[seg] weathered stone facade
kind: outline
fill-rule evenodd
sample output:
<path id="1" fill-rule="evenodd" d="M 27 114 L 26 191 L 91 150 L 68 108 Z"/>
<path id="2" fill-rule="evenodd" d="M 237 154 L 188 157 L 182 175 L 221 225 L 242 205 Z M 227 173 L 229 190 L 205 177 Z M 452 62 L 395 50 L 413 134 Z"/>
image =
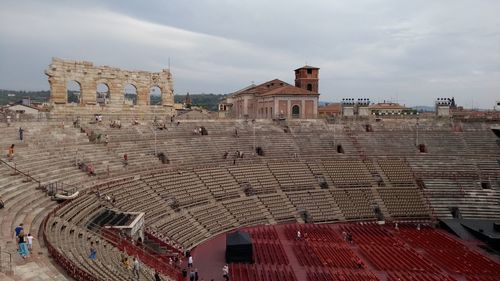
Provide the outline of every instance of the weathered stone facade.
<path id="1" fill-rule="evenodd" d="M 122 70 L 118 68 L 106 66 L 94 66 L 92 62 L 64 60 L 57 58 L 53 58 L 51 63 L 45 73 L 48 77 L 51 91 L 51 95 L 50 100 L 55 112 L 72 111 L 76 113 L 79 111 L 86 112 L 92 111 L 116 113 L 120 112 L 125 113 L 129 111 L 137 113 L 155 111 L 159 113 L 172 114 L 174 101 L 173 92 L 173 82 L 170 70 L 164 69 L 160 72 L 134 71 Z M 68 97 L 67 86 L 69 81 L 75 81 L 80 87 L 80 100 L 78 104 L 68 104 Z M 98 104 L 96 95 L 98 84 L 105 84 L 109 90 L 109 98 L 106 104 Z M 125 86 L 129 84 L 136 88 L 137 100 L 136 105 L 125 104 Z M 161 92 L 161 105 L 150 105 L 150 92 L 153 87 L 159 88 Z"/>
<path id="2" fill-rule="evenodd" d="M 264 119 L 285 118 L 312 119 L 317 118 L 318 112 L 319 86 L 319 68 L 306 65 L 295 70 L 295 87 L 281 80 L 276 79 L 257 85 L 253 84 L 229 95 L 220 105 L 221 109 L 226 112 L 225 117 L 241 118 Z"/>

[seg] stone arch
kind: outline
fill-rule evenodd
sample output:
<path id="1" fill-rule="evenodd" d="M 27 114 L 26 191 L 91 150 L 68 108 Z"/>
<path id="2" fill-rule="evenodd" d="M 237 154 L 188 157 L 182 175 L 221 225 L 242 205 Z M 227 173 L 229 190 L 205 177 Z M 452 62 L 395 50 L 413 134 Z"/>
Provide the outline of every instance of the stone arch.
<path id="1" fill-rule="evenodd" d="M 291 109 L 292 117 L 293 118 L 300 118 L 300 106 L 298 105 L 293 105 Z"/>
<path id="2" fill-rule="evenodd" d="M 111 97 L 110 92 L 110 88 L 107 82 L 98 82 L 96 88 L 96 102 L 101 105 L 105 105 L 109 103 Z"/>
<path id="3" fill-rule="evenodd" d="M 82 87 L 80 82 L 74 79 L 69 79 L 66 83 L 66 102 L 69 103 L 74 103 L 79 104 L 83 101 L 82 96 Z"/>
<path id="4" fill-rule="evenodd" d="M 124 87 L 123 93 L 124 97 L 124 104 L 129 105 L 136 105 L 138 100 L 138 90 L 137 86 L 133 83 L 126 83 Z"/>
<path id="5" fill-rule="evenodd" d="M 149 105 L 162 105 L 163 103 L 163 93 L 161 87 L 160 87 L 157 85 L 153 85 L 150 87 L 149 98 Z"/>

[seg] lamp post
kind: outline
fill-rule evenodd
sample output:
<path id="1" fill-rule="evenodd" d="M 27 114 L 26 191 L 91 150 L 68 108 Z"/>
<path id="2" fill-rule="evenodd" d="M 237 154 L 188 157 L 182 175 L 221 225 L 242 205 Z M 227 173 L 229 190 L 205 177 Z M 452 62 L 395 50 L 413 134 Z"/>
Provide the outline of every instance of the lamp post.
<path id="1" fill-rule="evenodd" d="M 415 146 L 417 146 L 418 148 L 419 142 L 419 137 L 418 133 L 419 125 L 419 118 L 417 115 L 416 124 L 416 135 Z"/>
<path id="2" fill-rule="evenodd" d="M 157 155 L 157 134 L 154 128 L 155 127 L 151 127 L 151 129 L 154 135 L 154 153 L 156 157 Z"/>
<path id="3" fill-rule="evenodd" d="M 255 147 L 256 149 L 255 144 L 255 120 L 252 120 L 253 128 L 253 149 L 252 156 L 255 152 Z"/>

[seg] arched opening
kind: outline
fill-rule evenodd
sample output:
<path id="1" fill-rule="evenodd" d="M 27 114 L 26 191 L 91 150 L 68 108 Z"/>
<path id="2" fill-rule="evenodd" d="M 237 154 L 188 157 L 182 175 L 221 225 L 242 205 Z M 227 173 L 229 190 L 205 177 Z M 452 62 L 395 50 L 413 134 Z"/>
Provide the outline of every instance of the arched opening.
<path id="1" fill-rule="evenodd" d="M 427 151 L 428 153 L 427 148 L 425 144 L 419 144 L 418 147 L 420 153 L 427 153 Z"/>
<path id="2" fill-rule="evenodd" d="M 124 104 L 129 105 L 136 105 L 137 103 L 137 88 L 132 84 L 126 84 L 124 90 Z"/>
<path id="3" fill-rule="evenodd" d="M 308 91 L 312 91 L 313 89 L 312 84 L 308 83 L 307 85 L 307 89 Z"/>
<path id="4" fill-rule="evenodd" d="M 162 103 L 162 93 L 160 87 L 156 86 L 154 86 L 150 88 L 149 98 L 150 102 L 150 105 L 161 105 Z"/>
<path id="5" fill-rule="evenodd" d="M 67 82 L 67 103 L 80 103 L 81 101 L 81 86 L 79 82 L 74 80 L 71 80 Z"/>
<path id="6" fill-rule="evenodd" d="M 109 87 L 104 83 L 100 83 L 97 85 L 96 96 L 96 102 L 101 105 L 105 105 L 109 103 L 110 98 L 110 94 Z"/>
<path id="7" fill-rule="evenodd" d="M 298 105 L 294 105 L 292 108 L 292 118 L 300 118 L 300 107 Z"/>
<path id="8" fill-rule="evenodd" d="M 338 153 L 344 154 L 344 150 L 342 146 L 343 145 L 337 145 L 336 150 L 337 150 L 337 154 Z"/>

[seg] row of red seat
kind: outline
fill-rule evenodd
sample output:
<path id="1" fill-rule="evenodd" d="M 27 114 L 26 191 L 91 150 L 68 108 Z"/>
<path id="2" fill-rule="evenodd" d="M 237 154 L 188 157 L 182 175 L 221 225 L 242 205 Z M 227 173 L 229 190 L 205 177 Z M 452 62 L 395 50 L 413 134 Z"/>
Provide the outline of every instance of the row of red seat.
<path id="1" fill-rule="evenodd" d="M 363 255 L 366 256 L 375 267 L 380 270 L 391 271 L 406 271 L 429 272 L 438 272 L 440 269 L 435 266 L 422 257 L 415 251 L 411 249 L 399 247 L 391 247 L 371 246 L 361 245 L 360 249 Z"/>
<path id="2" fill-rule="evenodd" d="M 432 260 L 438 263 L 448 271 L 465 274 L 498 274 L 500 281 L 500 264 L 483 256 L 476 252 L 467 249 L 455 250 L 425 249 L 427 253 L 432 259 Z"/>
<path id="3" fill-rule="evenodd" d="M 257 280 L 262 281 L 297 281 L 297 279 L 291 268 L 287 266 L 275 266 L 277 267 L 249 264 L 234 263 L 230 265 L 230 280 L 237 281 L 255 281 Z"/>
<path id="4" fill-rule="evenodd" d="M 315 268 L 316 269 L 306 270 L 307 277 L 307 281 L 380 281 L 372 272 L 366 271 L 350 271 L 346 270 L 334 271 L 323 271 L 319 269 Z"/>
<path id="5" fill-rule="evenodd" d="M 403 272 L 388 272 L 387 279 L 387 281 L 456 281 L 455 279 L 447 275 L 438 274 L 438 273 L 431 274 L 425 273 Z"/>
<path id="6" fill-rule="evenodd" d="M 382 246 L 403 246 L 403 243 L 395 237 L 387 229 L 376 224 L 367 224 L 363 225 L 341 225 L 340 228 L 343 232 L 352 234 L 352 240 L 357 244 L 362 244 Z"/>
<path id="7" fill-rule="evenodd" d="M 274 240 L 272 241 L 278 240 L 278 235 L 274 227 L 255 227 L 250 229 L 244 230 L 247 232 L 251 235 L 252 240 Z"/>
<path id="8" fill-rule="evenodd" d="M 265 241 L 253 241 L 253 260 L 258 264 L 270 264 L 285 265 L 289 264 L 288 259 L 281 244 L 278 239 L 278 241 L 272 241 L 274 242 L 269 241 L 263 242 Z"/>
<path id="9" fill-rule="evenodd" d="M 436 230 L 429 227 L 423 227 L 419 230 L 412 226 L 402 225 L 399 231 L 399 236 L 412 246 L 427 249 L 449 249 L 456 250 L 465 248 L 464 245 L 443 234 Z"/>
<path id="10" fill-rule="evenodd" d="M 319 258 L 323 265 L 330 267 L 341 268 L 349 268 L 353 269 L 358 268 L 358 263 L 359 257 L 357 257 L 351 249 L 346 246 L 340 246 L 326 245 L 322 243 L 308 243 L 313 250 L 318 258 Z"/>
<path id="11" fill-rule="evenodd" d="M 333 242 L 337 242 L 339 243 L 343 241 L 339 233 L 333 229 L 330 225 L 305 224 L 297 225 L 289 225 L 285 226 L 285 234 L 288 240 L 297 240 L 297 232 L 300 231 L 302 239 L 310 241 L 319 241 L 332 243 Z"/>
<path id="12" fill-rule="evenodd" d="M 499 280 L 499 276 L 497 275 L 476 275 L 472 276 L 467 276 L 467 280 L 470 281 L 497 281 Z"/>
<path id="13" fill-rule="evenodd" d="M 297 258 L 298 261 L 301 266 L 316 267 L 322 267 L 326 266 L 318 257 L 313 249 L 307 245 L 303 243 L 297 243 L 293 245 L 293 249 L 294 253 Z"/>

